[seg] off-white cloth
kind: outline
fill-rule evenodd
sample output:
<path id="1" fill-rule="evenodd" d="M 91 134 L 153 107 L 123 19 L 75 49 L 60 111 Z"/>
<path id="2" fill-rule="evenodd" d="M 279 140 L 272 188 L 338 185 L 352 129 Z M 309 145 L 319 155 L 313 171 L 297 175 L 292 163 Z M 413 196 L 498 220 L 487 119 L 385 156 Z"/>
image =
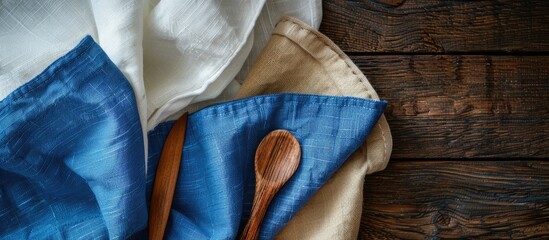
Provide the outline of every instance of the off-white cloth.
<path id="1" fill-rule="evenodd" d="M 147 131 L 152 129 L 159 123 L 180 112 L 190 103 L 203 101 L 217 97 L 221 100 L 231 98 L 239 87 L 238 81 L 230 83 L 245 65 L 240 76 L 245 75 L 253 61 L 265 45 L 276 22 L 282 15 L 290 15 L 304 19 L 311 25 L 318 27 L 321 19 L 321 0 L 286 1 L 282 0 L 232 0 L 228 1 L 206 0 L 202 1 L 184 0 L 73 0 L 42 1 L 38 0 L 0 0 L 0 100 L 38 74 L 56 59 L 70 50 L 86 35 L 90 35 L 95 39 L 130 82 L 134 90 L 143 129 L 145 153 L 147 144 Z M 224 94 L 219 95 L 227 85 L 230 86 Z"/>
<path id="2" fill-rule="evenodd" d="M 0 1 L 0 100 L 35 76 L 53 61 L 71 49 L 86 35 L 91 35 L 130 81 L 135 92 L 143 126 L 149 130 L 193 102 L 198 102 L 217 97 L 238 74 L 241 81 L 254 60 L 265 45 L 275 24 L 282 15 L 298 16 L 317 28 L 321 19 L 321 0 L 292 1 L 276 0 L 239 0 L 223 1 L 209 0 L 203 1 L 181 0 L 65 0 L 51 1 L 29 0 Z"/>
<path id="3" fill-rule="evenodd" d="M 277 25 L 268 44 L 254 65 L 239 91 L 236 97 L 246 97 L 256 95 L 285 92 L 293 92 L 314 94 L 341 95 L 378 99 L 379 97 L 366 78 L 358 68 L 333 42 L 310 26 L 294 18 L 284 17 Z M 351 156 L 335 174 L 298 213 L 280 233 L 277 238 L 282 239 L 357 239 L 362 209 L 364 179 L 365 175 L 384 169 L 388 163 L 392 149 L 392 138 L 386 119 L 382 116 L 361 148 Z"/>

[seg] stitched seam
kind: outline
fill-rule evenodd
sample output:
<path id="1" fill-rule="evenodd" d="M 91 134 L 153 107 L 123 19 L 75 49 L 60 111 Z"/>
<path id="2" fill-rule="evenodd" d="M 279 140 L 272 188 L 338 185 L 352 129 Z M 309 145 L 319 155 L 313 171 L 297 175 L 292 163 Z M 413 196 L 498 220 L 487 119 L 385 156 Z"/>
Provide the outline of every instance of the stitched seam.
<path id="1" fill-rule="evenodd" d="M 350 107 L 354 107 L 361 108 L 368 110 L 377 111 L 381 111 L 381 109 L 370 108 L 368 107 L 358 105 L 346 104 L 334 104 L 322 103 L 312 102 L 312 104 L 326 106 Z M 232 114 L 236 112 L 237 114 L 239 110 L 244 109 L 246 108 L 239 108 L 234 111 L 230 109 L 227 111 L 216 113 L 209 114 L 203 113 L 206 116 L 216 116 Z M 270 101 L 270 103 L 286 103 L 293 102 L 298 103 L 302 101 L 294 100 L 287 100 L 285 99 L 283 100 Z M 234 105 L 246 105 L 248 104 L 242 103 L 234 103 Z M 195 113 L 199 114 L 202 112 L 197 112 Z M 224 111 L 221 109 L 219 109 L 219 111 Z M 210 110 L 214 111 L 214 108 Z M 257 104 L 255 105 L 259 105 L 261 104 Z M 226 107 L 228 106 L 223 106 Z"/>
<path id="2" fill-rule="evenodd" d="M 321 65 L 323 65 L 321 61 L 316 58 L 309 50 L 305 48 L 300 44 L 293 39 L 286 36 L 282 34 L 277 33 L 273 33 L 272 35 L 276 35 L 284 38 L 298 46 L 300 49 L 310 56 L 313 60 Z M 343 97 L 344 95 L 344 94 L 342 90 L 334 79 L 330 77 L 330 79 L 334 85 L 335 88 L 337 88 L 339 94 L 340 93 Z M 323 67 L 323 72 L 327 75 L 329 75 L 325 69 Z M 367 93 L 367 96 L 370 97 L 370 95 L 371 94 Z M 365 90 L 368 92 L 368 89 Z M 302 29 L 305 30 L 307 29 Z"/>
<path id="3" fill-rule="evenodd" d="M 352 74 L 356 76 L 356 80 L 359 80 L 356 82 L 364 84 L 364 86 L 370 99 L 371 95 L 370 91 L 361 78 L 349 64 L 348 61 L 345 61 L 345 57 L 344 59 L 339 52 L 335 50 L 331 43 L 326 41 L 327 40 L 323 38 L 325 37 L 320 36 L 315 32 L 309 29 L 305 28 L 299 23 L 295 21 L 291 18 L 286 18 L 280 21 L 281 22 L 288 22 L 298 27 L 299 29 L 307 31 L 309 35 L 313 34 L 312 35 L 326 46 L 330 48 L 345 64 L 348 67 Z M 282 35 L 283 37 L 282 33 L 277 35 Z"/>
<path id="4" fill-rule="evenodd" d="M 314 37 L 332 50 L 339 58 L 339 60 L 343 61 L 347 67 L 355 77 L 357 81 L 357 83 L 362 83 L 364 88 L 366 91 L 367 97 L 365 98 L 371 98 L 371 94 L 369 89 L 367 87 L 361 80 L 361 79 L 358 75 L 351 67 L 348 62 L 339 55 L 328 43 L 324 42 L 322 38 L 319 36 L 315 34 L 308 29 L 304 28 L 297 24 L 291 21 L 283 21 L 285 22 L 289 22 L 296 26 L 301 30 L 303 30 L 309 33 L 308 35 L 314 35 Z M 313 57 L 314 60 L 320 63 L 320 61 L 315 57 L 306 49 L 300 44 L 292 39 L 287 37 L 286 35 L 278 33 L 273 33 L 273 35 L 278 35 L 284 37 L 288 39 L 296 44 L 306 52 Z M 336 83 L 336 87 L 337 87 L 339 91 L 341 89 L 339 88 Z"/>
<path id="5" fill-rule="evenodd" d="M 258 96 L 251 97 L 224 102 L 211 105 L 197 112 L 201 112 L 207 110 L 207 109 L 212 110 L 218 108 L 226 107 L 230 104 L 237 105 L 247 104 L 245 103 L 252 100 L 258 101 L 259 99 L 263 99 L 259 101 L 279 102 L 282 100 L 278 98 L 284 98 L 284 99 L 292 97 L 295 98 L 308 98 L 304 100 L 306 101 L 321 104 L 329 104 L 327 103 L 323 103 L 321 99 L 329 101 L 333 101 L 346 102 L 353 101 L 357 103 L 349 106 L 358 106 L 374 104 L 381 103 L 385 103 L 385 101 L 373 99 L 369 99 L 349 96 L 322 96 L 313 94 L 295 93 L 277 93 L 279 94 L 274 94 Z M 311 96 L 316 98 L 318 100 L 309 100 Z M 290 99 L 286 101 L 299 101 L 296 99 Z M 380 110 L 382 109 L 368 108 L 374 110 Z M 341 104 L 336 104 L 334 105 L 338 106 Z"/>
<path id="6" fill-rule="evenodd" d="M 89 44 L 83 49 L 82 49 L 80 53 L 71 59 L 61 65 L 57 66 L 57 69 L 51 74 L 47 77 L 27 89 L 22 90 L 15 94 L 13 101 L 14 100 L 16 100 L 26 96 L 27 95 L 31 93 L 35 90 L 39 88 L 43 85 L 52 81 L 57 74 L 57 73 L 63 69 L 65 69 L 64 66 L 69 65 L 76 61 L 77 60 L 83 55 L 91 48 L 93 44 Z M 46 72 L 42 72 L 36 77 L 41 77 L 39 76 Z M 32 80 L 28 83 L 30 83 L 34 80 Z M 64 84 L 66 84 L 64 80 Z"/>
<path id="7" fill-rule="evenodd" d="M 298 27 L 303 30 L 306 30 L 309 34 L 313 34 L 315 37 L 317 39 L 332 50 L 340 59 L 341 60 L 343 60 L 353 75 L 355 75 L 357 80 L 361 83 L 364 84 L 367 91 L 368 96 L 371 97 L 371 95 L 370 91 L 366 85 L 361 78 L 353 69 L 345 59 L 333 48 L 332 44 L 331 44 L 325 40 L 325 39 L 309 29 L 305 28 L 302 27 L 301 24 L 295 21 L 291 18 L 285 18 L 280 21 L 281 22 L 288 22 Z M 383 159 L 385 159 L 387 154 L 387 142 L 385 134 L 379 123 L 378 126 L 380 128 L 384 145 L 384 148 Z"/>
<path id="8" fill-rule="evenodd" d="M 382 127 L 381 128 L 381 124 L 377 124 L 379 129 L 381 130 L 381 133 L 384 145 L 383 160 L 385 160 L 387 153 L 387 141 L 385 135 L 385 133 Z"/>

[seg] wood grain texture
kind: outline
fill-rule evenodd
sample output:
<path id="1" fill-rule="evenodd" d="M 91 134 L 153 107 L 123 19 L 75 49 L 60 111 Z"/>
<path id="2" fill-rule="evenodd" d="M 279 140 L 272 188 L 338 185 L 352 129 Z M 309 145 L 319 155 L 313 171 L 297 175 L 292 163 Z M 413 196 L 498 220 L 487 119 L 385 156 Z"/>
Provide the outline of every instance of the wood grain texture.
<path id="1" fill-rule="evenodd" d="M 450 52 L 511 51 L 548 52 L 549 46 L 549 1 L 543 0 L 518 1 L 508 0 L 493 1 L 489 0 L 469 1 L 388 0 L 367 0 L 357 1 L 332 0 L 323 2 L 323 18 L 320 30 L 330 38 L 346 52 L 422 52 L 437 53 Z"/>
<path id="2" fill-rule="evenodd" d="M 363 213 L 359 239 L 549 239 L 549 161 L 534 160 L 549 157 L 549 13 L 549 1 L 540 0 L 522 1 L 499 0 L 457 1 L 396 0 L 323 0 L 323 19 L 320 30 L 352 57 L 353 61 L 360 67 L 381 97 L 390 101 L 386 113 L 394 140 L 393 157 L 387 169 L 366 178 Z M 437 159 L 428 162 L 425 158 Z"/>
<path id="3" fill-rule="evenodd" d="M 382 99 L 386 99 L 389 104 L 385 113 L 390 125 L 394 143 L 393 158 L 450 158 L 493 157 L 549 157 L 549 56 L 494 56 L 472 55 L 390 55 L 388 56 L 353 56 L 353 60 L 368 78 Z"/>
<path id="4" fill-rule="evenodd" d="M 292 133 L 286 130 L 275 130 L 266 135 L 257 147 L 254 164 L 256 183 L 253 204 L 250 217 L 240 237 L 241 240 L 254 240 L 259 239 L 260 226 L 270 203 L 276 194 L 282 187 L 293 175 L 296 171 L 301 161 L 301 151 L 300 144 Z"/>
<path id="5" fill-rule="evenodd" d="M 151 204 L 149 212 L 149 217 L 148 240 L 162 240 L 168 220 L 178 175 L 181 163 L 182 156 L 188 117 L 188 113 L 186 111 L 175 123 L 169 133 L 165 141 L 157 168 L 153 188 L 151 199 Z"/>
<path id="6" fill-rule="evenodd" d="M 392 161 L 386 170 L 366 177 L 364 190 L 365 194 L 361 227 L 360 239 L 395 239 L 399 238 L 410 239 L 466 238 L 479 239 L 523 239 L 528 238 L 549 239 L 549 161 L 445 161 Z"/>

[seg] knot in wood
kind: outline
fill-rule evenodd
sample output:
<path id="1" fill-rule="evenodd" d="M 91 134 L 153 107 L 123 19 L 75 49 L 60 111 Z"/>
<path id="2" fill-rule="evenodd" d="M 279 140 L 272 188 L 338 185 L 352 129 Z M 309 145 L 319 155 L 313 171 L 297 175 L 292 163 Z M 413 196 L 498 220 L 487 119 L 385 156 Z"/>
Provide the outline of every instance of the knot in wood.
<path id="1" fill-rule="evenodd" d="M 448 215 L 444 213 L 438 213 L 432 218 L 434 219 L 434 223 L 438 226 L 447 226 L 449 225 L 451 221 L 451 217 Z"/>

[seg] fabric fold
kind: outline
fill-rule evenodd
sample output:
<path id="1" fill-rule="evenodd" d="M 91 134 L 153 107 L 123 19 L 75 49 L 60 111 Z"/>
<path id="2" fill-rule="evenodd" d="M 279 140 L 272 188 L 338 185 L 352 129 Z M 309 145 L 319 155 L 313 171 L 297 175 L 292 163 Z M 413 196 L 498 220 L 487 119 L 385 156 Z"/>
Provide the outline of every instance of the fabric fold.
<path id="1" fill-rule="evenodd" d="M 147 208 L 145 202 L 145 165 L 142 129 L 132 88 L 124 76 L 89 35 L 74 49 L 53 63 L 34 79 L 17 89 L 0 102 L 0 224 L 0 235 L 4 239 L 25 239 L 126 238 L 147 226 Z"/>
<path id="2" fill-rule="evenodd" d="M 298 19 L 290 17 L 283 17 L 276 26 L 269 42 L 262 53 L 258 58 L 236 96 L 243 97 L 284 92 L 351 96 L 363 98 L 380 99 L 367 79 L 351 60 L 327 37 Z M 315 195 L 281 232 L 276 238 L 286 239 L 357 239 L 362 209 L 364 176 L 368 174 L 379 171 L 384 169 L 389 160 L 392 148 L 392 137 L 385 117 L 382 115 L 366 141 L 360 147 L 345 163 L 329 182 L 318 191 Z"/>
<path id="3" fill-rule="evenodd" d="M 245 61 L 253 43 L 250 37 L 251 32 L 266 0 L 256 1 L 247 0 L 236 3 L 227 1 L 187 1 L 163 0 L 158 3 L 150 13 L 146 21 L 146 28 L 144 34 L 144 43 L 146 47 L 144 53 L 144 78 L 148 96 L 147 110 L 148 118 L 148 125 L 152 128 L 190 103 L 209 88 L 208 94 L 216 91 L 209 87 L 215 83 L 219 91 L 228 85 Z"/>
<path id="4" fill-rule="evenodd" d="M 385 102 L 358 98 L 295 94 L 280 94 L 276 95 L 265 95 L 233 101 L 211 106 L 194 113 L 189 116 L 183 156 L 172 208 L 172 212 L 166 234 L 168 239 L 234 239 L 247 220 L 252 203 L 255 183 L 253 165 L 255 151 L 261 140 L 269 132 L 278 129 L 285 129 L 293 133 L 301 145 L 302 157 L 300 165 L 296 173 L 275 197 L 270 206 L 260 230 L 260 239 L 272 239 L 317 190 L 322 186 L 365 139 L 386 106 Z M 171 122 L 159 126 L 149 134 L 149 169 L 155 169 L 162 148 L 162 144 L 169 131 Z M 148 175 L 149 192 L 155 175 Z"/>
<path id="5" fill-rule="evenodd" d="M 7 239 L 80 238 L 101 238 L 116 239 L 145 236 L 147 220 L 147 201 L 159 154 L 171 123 L 162 124 L 149 133 L 149 173 L 145 174 L 142 128 L 132 87 L 122 73 L 89 35 L 74 49 L 56 61 L 29 82 L 17 89 L 0 102 L 0 221 L 3 225 L 0 234 Z M 261 239 L 272 239 L 292 217 L 334 173 L 367 137 L 385 108 L 386 102 L 359 98 L 294 94 L 280 94 L 252 97 L 219 104 L 205 108 L 190 115 L 181 167 L 167 231 L 167 239 L 220 239 L 235 238 L 247 220 L 253 199 L 254 184 L 253 157 L 260 140 L 269 132 L 276 129 L 287 129 L 295 135 L 302 147 L 302 161 L 296 173 L 277 195 L 271 204 L 261 229 Z"/>
<path id="6" fill-rule="evenodd" d="M 177 114 L 189 104 L 216 98 L 237 75 L 244 76 L 252 63 L 265 45 L 275 22 L 283 15 L 291 15 L 307 19 L 308 23 L 317 26 L 321 23 L 321 0 L 286 1 L 282 0 L 234 1 L 144 0 L 129 1 L 117 0 L 66 0 L 46 2 L 35 0 L 21 1 L 0 1 L 0 61 L 0 100 L 29 80 L 52 62 L 71 49 L 84 36 L 89 35 L 96 39 L 130 82 L 133 88 L 145 133 L 172 115 Z"/>

